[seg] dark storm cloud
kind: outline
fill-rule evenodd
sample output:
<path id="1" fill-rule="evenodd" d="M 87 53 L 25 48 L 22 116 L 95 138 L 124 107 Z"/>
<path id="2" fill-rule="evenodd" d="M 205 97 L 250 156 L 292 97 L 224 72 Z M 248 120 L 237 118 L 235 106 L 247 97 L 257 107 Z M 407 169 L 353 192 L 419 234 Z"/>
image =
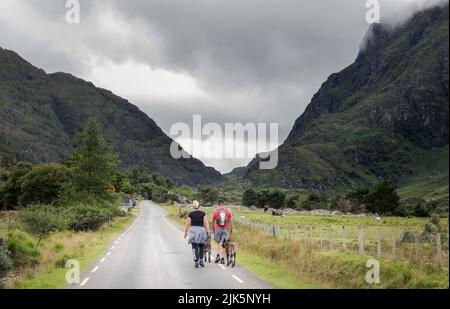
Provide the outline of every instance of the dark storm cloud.
<path id="1" fill-rule="evenodd" d="M 93 81 L 128 99 L 142 109 L 168 133 L 172 123 L 180 121 L 191 123 L 193 113 L 201 113 L 206 122 L 280 122 L 280 142 L 287 136 L 294 121 L 302 112 L 323 81 L 331 74 L 344 68 L 355 59 L 362 39 L 369 26 L 365 20 L 365 0 L 189 0 L 113 0 L 107 1 L 81 0 L 81 25 L 70 25 L 65 22 L 65 1 L 43 0 L 1 0 L 0 5 L 0 46 L 15 50 L 34 64 L 48 71 L 65 71 Z M 104 78 L 114 74 L 103 70 L 103 75 L 94 75 L 93 71 L 111 63 L 118 65 L 142 65 L 192 77 L 205 96 L 201 97 L 153 97 L 150 85 L 131 92 L 124 92 L 122 86 L 134 83 L 136 76 L 132 73 L 122 76 L 123 80 L 113 85 Z M 420 7 L 415 6 L 429 1 L 422 0 L 381 0 L 381 20 L 402 21 Z M 233 163 L 224 166 L 220 165 L 221 170 L 231 169 Z"/>

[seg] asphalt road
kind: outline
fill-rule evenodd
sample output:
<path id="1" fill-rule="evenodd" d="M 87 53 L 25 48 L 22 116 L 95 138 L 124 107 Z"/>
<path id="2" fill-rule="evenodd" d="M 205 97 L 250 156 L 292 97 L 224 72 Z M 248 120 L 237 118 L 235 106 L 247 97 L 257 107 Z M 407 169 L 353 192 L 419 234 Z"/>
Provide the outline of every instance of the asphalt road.
<path id="1" fill-rule="evenodd" d="M 187 241 L 183 239 L 183 234 L 180 229 L 168 221 L 166 211 L 149 200 L 141 203 L 139 216 L 129 228 L 112 241 L 108 249 L 80 278 L 80 283 L 73 286 L 73 288 L 96 289 L 222 289 L 251 289 L 272 288 L 269 284 L 258 278 L 238 265 L 234 268 L 229 268 L 213 263 L 207 263 L 205 268 L 194 269 L 191 247 L 187 245 Z M 239 253 L 236 262 L 239 264 Z"/>

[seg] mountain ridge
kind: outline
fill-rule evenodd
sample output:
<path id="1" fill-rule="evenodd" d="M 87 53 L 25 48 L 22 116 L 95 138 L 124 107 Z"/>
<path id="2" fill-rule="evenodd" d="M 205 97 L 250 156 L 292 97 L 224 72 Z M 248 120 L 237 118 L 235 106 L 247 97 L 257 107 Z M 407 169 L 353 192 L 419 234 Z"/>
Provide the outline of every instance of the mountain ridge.
<path id="1" fill-rule="evenodd" d="M 362 49 L 353 63 L 338 73 L 331 74 L 314 96 L 302 115 L 296 120 L 288 137 L 279 148 L 279 165 L 273 170 L 258 170 L 259 159 L 254 159 L 247 167 L 242 179 L 250 181 L 253 186 L 262 187 L 278 186 L 290 189 L 301 188 L 315 191 L 338 190 L 347 190 L 372 184 L 384 178 L 396 184 L 408 185 L 409 180 L 419 176 L 427 179 L 427 172 L 439 178 L 441 184 L 446 182 L 448 198 L 448 173 L 438 171 L 448 165 L 448 4 L 443 7 L 435 7 L 418 13 L 401 26 L 391 30 L 382 24 L 372 26 L 367 36 L 366 47 Z M 437 157 L 439 162 L 433 167 L 427 163 Z"/>
<path id="2" fill-rule="evenodd" d="M 136 164 L 142 164 L 168 177 L 176 184 L 196 185 L 216 183 L 224 179 L 219 172 L 210 167 L 204 166 L 202 162 L 194 158 L 176 160 L 171 157 L 169 151 L 172 140 L 157 126 L 156 122 L 129 101 L 114 95 L 111 91 L 97 87 L 92 83 L 67 73 L 59 72 L 48 74 L 42 69 L 37 68 L 14 52 L 0 47 L 0 155 L 14 155 L 20 160 L 27 160 L 35 163 L 65 160 L 75 145 L 75 137 L 83 128 L 84 124 L 89 117 L 95 117 L 103 125 L 105 137 L 119 156 L 123 168 Z"/>

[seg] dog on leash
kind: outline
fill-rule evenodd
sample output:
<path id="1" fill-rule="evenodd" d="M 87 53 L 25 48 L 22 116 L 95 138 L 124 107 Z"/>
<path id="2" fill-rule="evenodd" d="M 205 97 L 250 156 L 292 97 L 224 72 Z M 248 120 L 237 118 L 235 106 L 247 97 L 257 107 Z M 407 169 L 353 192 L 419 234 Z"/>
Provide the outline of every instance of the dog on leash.
<path id="1" fill-rule="evenodd" d="M 236 252 L 237 254 L 236 246 L 229 240 L 228 240 L 224 242 L 222 246 L 225 250 L 227 263 L 227 266 L 230 266 L 235 267 L 236 261 Z"/>
<path id="2" fill-rule="evenodd" d="M 212 252 L 211 245 L 211 235 L 209 234 L 208 233 L 207 238 L 204 247 L 204 259 L 210 263 L 211 263 L 211 256 Z"/>

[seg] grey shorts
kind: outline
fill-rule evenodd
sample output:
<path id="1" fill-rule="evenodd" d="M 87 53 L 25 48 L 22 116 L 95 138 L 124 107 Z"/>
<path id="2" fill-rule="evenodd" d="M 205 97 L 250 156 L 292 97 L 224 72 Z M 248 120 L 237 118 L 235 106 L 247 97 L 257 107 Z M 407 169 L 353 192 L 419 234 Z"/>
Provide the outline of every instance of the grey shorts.
<path id="1" fill-rule="evenodd" d="M 216 229 L 214 233 L 214 238 L 218 243 L 222 244 L 228 240 L 229 238 L 229 234 L 227 230 L 225 229 Z"/>

